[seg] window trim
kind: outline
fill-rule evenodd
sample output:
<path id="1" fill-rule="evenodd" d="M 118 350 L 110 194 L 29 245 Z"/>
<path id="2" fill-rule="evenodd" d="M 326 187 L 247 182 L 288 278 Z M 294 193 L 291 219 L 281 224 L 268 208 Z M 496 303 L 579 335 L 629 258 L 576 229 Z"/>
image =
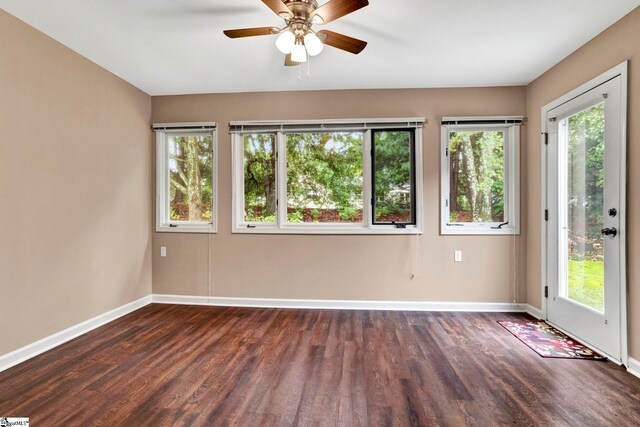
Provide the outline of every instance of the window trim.
<path id="1" fill-rule="evenodd" d="M 441 128 L 441 194 L 440 209 L 441 213 L 440 226 L 440 235 L 520 235 L 520 130 L 523 119 L 521 116 L 500 116 L 498 117 L 443 117 Z M 449 223 L 450 166 L 448 152 L 450 132 L 461 130 L 493 131 L 500 130 L 504 131 L 504 177 L 505 219 L 510 222 L 499 229 L 493 228 L 501 224 L 496 222 L 486 223 Z"/>
<path id="2" fill-rule="evenodd" d="M 152 125 L 156 135 L 156 222 L 155 232 L 184 233 L 216 233 L 218 216 L 218 181 L 217 177 L 218 163 L 217 124 L 213 122 L 198 122 L 194 123 L 162 123 Z M 168 189 L 169 185 L 168 162 L 168 137 L 179 134 L 198 135 L 211 135 L 212 139 L 212 222 L 174 221 L 170 220 L 168 214 Z"/>
<path id="3" fill-rule="evenodd" d="M 230 122 L 232 149 L 232 233 L 248 234 L 422 234 L 423 203 L 422 187 L 423 166 L 422 147 L 422 128 L 425 118 L 401 119 L 366 119 L 248 122 Z M 287 133 L 316 132 L 338 132 L 342 131 L 351 132 L 363 131 L 363 223 L 287 223 L 287 204 L 286 137 Z M 371 200 L 372 196 L 372 129 L 397 130 L 415 129 L 413 133 L 415 181 L 415 223 L 404 228 L 395 228 L 391 223 L 373 224 Z M 261 223 L 244 221 L 244 146 L 243 135 L 251 133 L 276 133 L 276 190 L 277 210 L 275 223 Z"/>

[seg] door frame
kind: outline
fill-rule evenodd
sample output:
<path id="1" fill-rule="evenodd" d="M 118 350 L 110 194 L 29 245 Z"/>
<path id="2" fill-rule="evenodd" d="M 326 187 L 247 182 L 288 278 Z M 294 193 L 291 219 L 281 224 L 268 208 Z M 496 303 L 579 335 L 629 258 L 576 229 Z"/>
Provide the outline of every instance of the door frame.
<path id="1" fill-rule="evenodd" d="M 541 208 L 540 214 L 541 222 L 541 306 L 544 320 L 548 319 L 547 308 L 547 297 L 545 297 L 548 269 L 547 263 L 548 223 L 545 219 L 545 213 L 548 208 L 547 173 L 547 146 L 545 142 L 548 131 L 548 122 L 546 118 L 549 111 L 562 105 L 606 82 L 618 76 L 621 76 L 621 107 L 620 134 L 621 138 L 620 155 L 620 173 L 621 181 L 627 183 L 627 129 L 628 103 L 627 98 L 628 76 L 628 61 L 625 61 L 542 107 L 541 112 Z M 627 189 L 625 183 L 625 191 L 620 193 L 620 207 L 619 211 L 620 225 L 619 236 L 625 242 L 620 247 L 620 281 L 622 285 L 620 291 L 620 298 L 621 360 L 617 361 L 628 367 L 629 363 L 628 342 L 628 308 L 627 304 L 628 284 L 626 271 L 627 267 L 627 259 L 626 254 L 627 248 L 626 231 L 627 227 L 626 212 L 626 198 Z"/>

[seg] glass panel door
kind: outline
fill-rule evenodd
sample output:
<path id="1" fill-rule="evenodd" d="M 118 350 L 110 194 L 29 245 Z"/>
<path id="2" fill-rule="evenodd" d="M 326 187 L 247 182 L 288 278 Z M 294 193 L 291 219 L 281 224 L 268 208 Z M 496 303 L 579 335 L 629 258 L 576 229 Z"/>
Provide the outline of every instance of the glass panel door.
<path id="1" fill-rule="evenodd" d="M 548 133 L 546 182 L 547 186 L 547 248 L 547 320 L 551 323 L 619 362 L 623 353 L 621 322 L 623 316 L 621 294 L 624 283 L 624 207 L 624 141 L 622 137 L 621 78 L 617 76 L 549 110 L 546 117 Z"/>

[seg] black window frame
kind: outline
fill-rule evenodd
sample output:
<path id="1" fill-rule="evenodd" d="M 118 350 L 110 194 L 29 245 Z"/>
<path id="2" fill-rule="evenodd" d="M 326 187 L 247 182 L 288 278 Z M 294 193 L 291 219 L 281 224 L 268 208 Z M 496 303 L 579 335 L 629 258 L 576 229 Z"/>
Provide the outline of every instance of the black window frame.
<path id="1" fill-rule="evenodd" d="M 379 225 L 394 226 L 397 228 L 405 228 L 409 225 L 412 226 L 417 226 L 416 185 L 416 157 L 415 159 L 416 147 L 415 128 L 392 128 L 382 129 L 371 129 L 371 221 L 371 225 Z M 411 222 L 377 222 L 376 217 L 376 132 L 408 132 L 410 136 L 410 196 L 411 218 Z"/>

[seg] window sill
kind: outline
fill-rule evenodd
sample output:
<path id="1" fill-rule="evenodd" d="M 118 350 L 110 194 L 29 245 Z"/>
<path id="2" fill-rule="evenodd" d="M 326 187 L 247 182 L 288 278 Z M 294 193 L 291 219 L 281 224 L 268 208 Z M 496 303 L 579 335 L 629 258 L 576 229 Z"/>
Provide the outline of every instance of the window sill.
<path id="1" fill-rule="evenodd" d="M 195 233 L 216 234 L 217 232 L 214 226 L 209 224 L 205 225 L 183 224 L 179 224 L 175 226 L 169 226 L 167 223 L 162 225 L 157 225 L 155 231 L 162 233 Z"/>
<path id="2" fill-rule="evenodd" d="M 519 235 L 521 231 L 517 228 L 511 228 L 493 229 L 489 227 L 460 226 L 458 227 L 445 226 L 441 228 L 441 235 Z"/>
<path id="3" fill-rule="evenodd" d="M 246 225 L 233 227 L 232 234 L 273 234 L 308 235 L 417 235 L 422 234 L 422 230 L 414 226 L 407 226 L 407 228 L 396 228 L 392 226 L 383 226 L 361 227 L 353 226 L 337 227 L 329 225 L 325 226 L 320 225 L 315 227 L 290 225 L 286 226 L 278 227 L 266 225 L 256 225 L 250 228 Z"/>

